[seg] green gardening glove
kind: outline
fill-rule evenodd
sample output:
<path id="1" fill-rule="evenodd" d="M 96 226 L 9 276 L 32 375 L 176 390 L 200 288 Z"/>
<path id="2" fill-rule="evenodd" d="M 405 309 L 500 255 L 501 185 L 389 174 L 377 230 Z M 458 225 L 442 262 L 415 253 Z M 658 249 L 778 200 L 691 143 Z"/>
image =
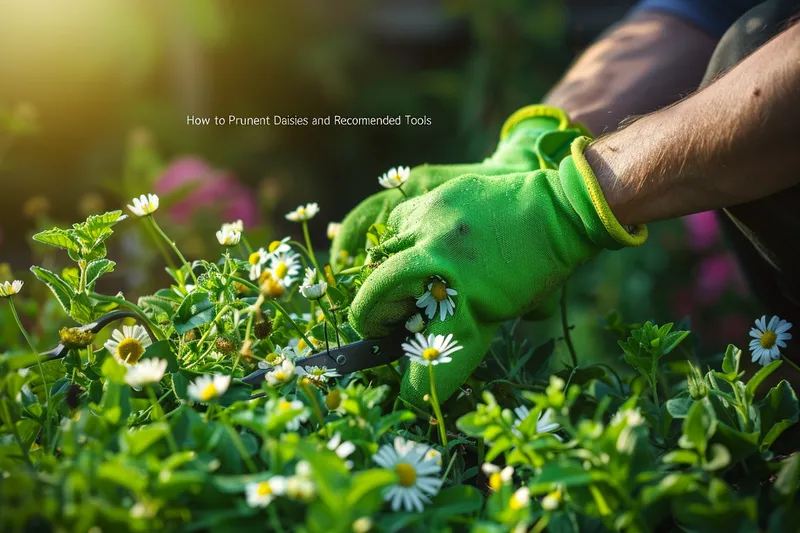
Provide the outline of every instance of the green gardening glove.
<path id="1" fill-rule="evenodd" d="M 559 163 L 569 152 L 569 144 L 577 137 L 588 133 L 582 125 L 570 123 L 564 112 L 556 108 L 543 105 L 533 105 L 517 110 L 506 122 L 501 132 L 499 144 L 494 154 L 481 163 L 457 165 L 422 165 L 411 169 L 408 179 L 402 186 L 402 190 L 386 190 L 373 195 L 362 202 L 348 214 L 332 243 L 331 260 L 333 264 L 341 263 L 345 258 L 353 257 L 366 248 L 366 233 L 373 224 L 384 223 L 393 209 L 408 198 L 414 198 L 432 190 L 449 180 L 465 174 L 498 175 L 544 168 L 557 168 Z"/>
<path id="2" fill-rule="evenodd" d="M 645 226 L 625 230 L 610 211 L 597 180 L 582 153 L 591 139 L 582 136 L 571 144 L 571 155 L 562 161 L 558 170 L 542 170 L 498 176 L 467 175 L 456 178 L 428 193 L 399 205 L 389 216 L 383 242 L 370 250 L 369 262 L 377 265 L 366 277 L 351 306 L 349 321 L 362 337 L 382 337 L 399 328 L 423 306 L 429 311 L 424 334 L 451 335 L 464 348 L 452 354 L 452 361 L 436 365 L 434 376 L 439 399 L 443 401 L 465 382 L 482 359 L 500 323 L 532 311 L 563 285 L 577 267 L 593 258 L 600 250 L 642 245 L 648 235 Z M 430 390 L 428 368 L 413 361 L 403 382 L 402 395 L 418 405 Z"/>

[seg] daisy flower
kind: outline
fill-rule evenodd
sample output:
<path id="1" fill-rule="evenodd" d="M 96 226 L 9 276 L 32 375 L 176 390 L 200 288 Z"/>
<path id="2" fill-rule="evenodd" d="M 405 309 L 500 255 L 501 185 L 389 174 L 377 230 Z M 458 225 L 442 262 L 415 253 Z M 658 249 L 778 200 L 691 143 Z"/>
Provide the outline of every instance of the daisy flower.
<path id="1" fill-rule="evenodd" d="M 144 195 L 144 194 L 139 197 L 132 200 L 132 204 L 127 206 L 132 213 L 137 216 L 142 217 L 153 214 L 159 208 L 159 197 L 154 194 L 150 194 Z"/>
<path id="2" fill-rule="evenodd" d="M 311 301 L 315 301 L 321 299 L 325 294 L 327 290 L 328 285 L 324 280 L 319 283 L 310 285 L 302 286 L 300 288 L 300 293 L 307 299 Z"/>
<path id="3" fill-rule="evenodd" d="M 196 401 L 206 403 L 214 400 L 222 396 L 226 391 L 230 385 L 231 377 L 224 375 L 216 374 L 212 376 L 201 376 L 195 381 L 189 384 L 187 392 L 190 397 Z"/>
<path id="4" fill-rule="evenodd" d="M 552 422 L 553 410 L 549 408 L 540 413 L 536 423 L 535 431 L 537 434 L 542 433 L 552 433 L 560 429 L 560 425 L 556 422 Z M 522 423 L 530 414 L 530 410 L 525 406 L 519 406 L 514 409 L 517 419 L 514 423 L 514 427 L 512 430 L 517 436 L 521 436 L 521 433 L 518 428 Z M 557 435 L 553 435 L 560 441 L 564 440 Z"/>
<path id="5" fill-rule="evenodd" d="M 266 373 L 265 378 L 268 384 L 273 387 L 290 382 L 295 377 L 295 365 L 289 359 L 284 359 L 279 366 L 276 366 L 274 370 Z"/>
<path id="6" fill-rule="evenodd" d="M 559 508 L 563 499 L 562 490 L 558 489 L 554 491 L 547 494 L 541 501 L 541 506 L 543 510 L 548 511 L 553 511 Z"/>
<path id="7" fill-rule="evenodd" d="M 406 321 L 405 326 L 408 331 L 412 333 L 419 333 L 423 331 L 425 327 L 424 319 L 420 313 L 416 313 L 415 315 L 410 318 Z"/>
<path id="8" fill-rule="evenodd" d="M 425 460 L 434 461 L 437 465 L 442 466 L 441 459 L 441 452 L 432 447 L 429 448 L 425 445 L 421 445 L 423 448 L 423 456 Z"/>
<path id="9" fill-rule="evenodd" d="M 23 286 L 24 282 L 20 280 L 15 280 L 12 282 L 6 281 L 0 285 L 0 297 L 9 297 L 19 293 Z"/>
<path id="10" fill-rule="evenodd" d="M 316 495 L 316 488 L 314 483 L 310 464 L 306 461 L 299 461 L 295 467 L 295 475 L 287 479 L 286 495 L 293 499 L 303 501 L 309 501 Z"/>
<path id="11" fill-rule="evenodd" d="M 792 335 L 788 331 L 792 326 L 792 324 L 774 315 L 767 324 L 765 315 L 760 318 L 755 321 L 755 327 L 751 328 L 750 335 L 752 339 L 749 347 L 752 353 L 752 361 L 765 366 L 771 362 L 776 360 L 781 356 L 780 348 L 786 348 L 785 341 L 791 339 Z"/>
<path id="12" fill-rule="evenodd" d="M 223 223 L 221 228 L 224 232 L 227 228 L 227 230 L 234 231 L 241 233 L 244 231 L 243 221 L 241 219 L 233 222 L 227 223 Z"/>
<path id="13" fill-rule="evenodd" d="M 396 512 L 403 508 L 407 511 L 422 511 L 426 503 L 430 503 L 431 497 L 436 495 L 440 490 L 442 481 L 439 477 L 441 469 L 433 460 L 426 460 L 424 456 L 426 451 L 424 446 L 412 441 L 406 441 L 400 437 L 394 439 L 394 446 L 384 444 L 373 457 L 373 461 L 381 467 L 395 472 L 397 476 L 397 482 L 388 489 L 384 495 L 385 500 L 391 502 L 392 509 Z"/>
<path id="14" fill-rule="evenodd" d="M 416 306 L 425 310 L 427 317 L 431 320 L 436 314 L 437 306 L 439 309 L 440 320 L 444 320 L 448 315 L 454 315 L 455 305 L 452 296 L 457 295 L 457 291 L 448 287 L 446 281 L 439 276 L 435 276 L 433 281 L 428 284 L 426 292 L 416 300 Z"/>
<path id="15" fill-rule="evenodd" d="M 304 339 L 292 338 L 289 342 L 290 347 L 294 349 L 299 356 L 304 356 L 308 355 L 312 352 L 312 348 L 308 346 Z M 318 348 L 322 346 L 323 342 L 311 336 L 307 336 L 312 344 L 313 344 L 314 348 Z"/>
<path id="16" fill-rule="evenodd" d="M 258 250 L 250 254 L 248 258 L 248 262 L 250 265 L 250 271 L 249 276 L 250 280 L 255 280 L 259 279 L 263 271 L 263 267 L 267 262 L 269 255 L 267 251 L 263 248 L 259 248 Z"/>
<path id="17" fill-rule="evenodd" d="M 334 370 L 328 369 L 324 366 L 311 366 L 307 368 L 301 366 L 296 368 L 298 376 L 304 376 L 313 382 L 319 384 L 324 384 L 330 379 L 340 377 L 340 374 Z"/>
<path id="18" fill-rule="evenodd" d="M 236 230 L 228 225 L 224 225 L 220 230 L 216 232 L 216 236 L 218 241 L 220 245 L 230 247 L 238 245 L 240 241 L 241 237 L 241 232 Z"/>
<path id="19" fill-rule="evenodd" d="M 482 466 L 482 470 L 487 477 L 489 486 L 492 490 L 497 491 L 512 480 L 514 472 L 514 468 L 511 466 L 507 466 L 502 469 L 496 465 L 489 463 L 484 463 Z"/>
<path id="20" fill-rule="evenodd" d="M 355 453 L 356 447 L 351 441 L 343 441 L 341 436 L 338 432 L 329 440 L 326 446 L 329 450 L 333 451 L 337 456 L 345 461 L 345 465 L 347 469 L 352 469 L 354 463 L 346 458 Z"/>
<path id="21" fill-rule="evenodd" d="M 274 255 L 291 252 L 291 246 L 289 245 L 290 237 L 286 237 L 279 241 L 277 240 L 271 242 L 268 246 L 267 251 L 270 255 Z"/>
<path id="22" fill-rule="evenodd" d="M 530 490 L 526 487 L 523 486 L 515 492 L 512 496 L 510 500 L 509 505 L 511 509 L 517 511 L 522 509 L 528 506 L 530 501 Z"/>
<path id="23" fill-rule="evenodd" d="M 290 253 L 282 253 L 272 256 L 270 260 L 269 271 L 273 279 L 285 287 L 289 287 L 295 280 L 300 271 L 301 265 L 298 259 L 300 254 Z"/>
<path id="24" fill-rule="evenodd" d="M 286 490 L 286 479 L 281 476 L 273 476 L 268 480 L 257 483 L 251 483 L 245 486 L 245 490 L 247 503 L 252 507 L 266 507 L 278 496 L 285 494 Z"/>
<path id="25" fill-rule="evenodd" d="M 129 368 L 124 378 L 126 383 L 132 387 L 136 388 L 160 382 L 164 375 L 168 364 L 167 360 L 153 358 L 143 360 L 136 365 Z"/>
<path id="26" fill-rule="evenodd" d="M 297 354 L 293 348 L 289 346 L 283 348 L 279 345 L 276 345 L 274 351 L 266 355 L 264 361 L 259 361 L 258 367 L 262 369 L 269 369 L 281 364 L 286 360 L 293 361 L 297 356 Z"/>
<path id="27" fill-rule="evenodd" d="M 378 178 L 379 184 L 386 189 L 391 189 L 400 187 L 407 181 L 410 175 L 410 167 L 402 167 L 392 168 L 387 172 Z"/>
<path id="28" fill-rule="evenodd" d="M 341 223 L 332 222 L 327 225 L 327 236 L 329 240 L 333 240 L 339 233 L 341 229 Z"/>
<path id="29" fill-rule="evenodd" d="M 306 267 L 305 274 L 302 282 L 302 286 L 306 286 L 313 285 L 316 280 L 317 274 L 316 269 L 311 267 Z"/>
<path id="30" fill-rule="evenodd" d="M 295 431 L 300 428 L 300 424 L 308 421 L 308 413 L 302 401 L 298 400 L 289 401 L 284 398 L 272 399 L 267 402 L 266 407 L 267 412 L 272 413 L 275 417 L 289 413 L 294 414 L 286 423 L 286 429 L 290 431 Z"/>
<path id="31" fill-rule="evenodd" d="M 318 203 L 309 203 L 304 206 L 302 205 L 298 206 L 295 210 L 285 215 L 286 219 L 293 222 L 304 222 L 312 219 L 319 211 Z"/>
<path id="32" fill-rule="evenodd" d="M 107 350 L 119 361 L 128 365 L 132 365 L 136 363 L 144 353 L 145 349 L 152 344 L 151 340 L 144 327 L 137 325 L 132 326 L 124 326 L 120 329 L 116 329 L 104 345 Z"/>
<path id="33" fill-rule="evenodd" d="M 410 359 L 425 366 L 434 365 L 441 363 L 447 363 L 451 361 L 450 354 L 464 348 L 454 341 L 452 333 L 446 336 L 429 334 L 427 338 L 422 333 L 415 333 L 415 339 L 410 339 L 408 343 L 403 343 L 402 346 L 406 356 Z"/>

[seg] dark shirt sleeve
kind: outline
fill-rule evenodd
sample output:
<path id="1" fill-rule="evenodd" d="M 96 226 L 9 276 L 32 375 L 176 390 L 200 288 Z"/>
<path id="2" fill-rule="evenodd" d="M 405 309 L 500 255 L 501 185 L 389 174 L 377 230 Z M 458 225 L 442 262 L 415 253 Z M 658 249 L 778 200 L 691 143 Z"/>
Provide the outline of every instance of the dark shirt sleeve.
<path id="1" fill-rule="evenodd" d="M 731 25 L 748 10 L 763 2 L 763 0 L 641 0 L 632 8 L 631 12 L 650 10 L 663 11 L 674 15 L 694 24 L 719 39 Z"/>

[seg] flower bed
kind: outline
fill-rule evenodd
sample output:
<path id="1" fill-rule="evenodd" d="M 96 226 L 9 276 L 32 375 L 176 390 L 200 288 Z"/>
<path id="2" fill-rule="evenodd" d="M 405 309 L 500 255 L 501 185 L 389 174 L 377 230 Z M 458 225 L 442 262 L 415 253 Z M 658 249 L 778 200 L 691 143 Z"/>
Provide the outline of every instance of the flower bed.
<path id="1" fill-rule="evenodd" d="M 77 265 L 57 273 L 36 266 L 31 269 L 75 321 L 87 325 L 123 310 L 128 322 L 107 328 L 64 328 L 59 349 L 43 360 L 28 352 L 0 355 L 0 413 L 2 417 L 0 526 L 1 530 L 113 531 L 372 531 L 452 530 L 495 531 L 795 531 L 800 462 L 785 439 L 799 415 L 796 395 L 786 380 L 767 390 L 763 382 L 783 364 L 780 354 L 790 323 L 758 320 L 751 349 L 764 367 L 746 380 L 740 368 L 741 350 L 728 345 L 721 367 L 700 371 L 684 331 L 674 331 L 672 325 L 609 323 L 609 330 L 617 333 L 628 371 L 620 375 L 606 364 L 576 365 L 566 322 L 563 337 L 535 346 L 514 339 L 512 328 L 504 328 L 483 365 L 457 395 L 442 404 L 432 389 L 425 406 L 413 405 L 398 396 L 400 376 L 411 359 L 428 366 L 433 384 L 436 366 L 458 364 L 459 338 L 423 335 L 425 320 L 452 313 L 459 295 L 442 280 L 433 279 L 417 303 L 421 312 L 407 322 L 408 338 L 396 347 L 400 361 L 344 375 L 332 367 L 303 364 L 303 357 L 359 340 L 346 321 L 347 307 L 361 282 L 363 257 L 336 257 L 333 267 L 317 263 L 306 223 L 320 211 L 316 203 L 300 207 L 286 217 L 302 226 L 303 242 L 285 239 L 254 248 L 241 222 L 224 225 L 216 235 L 224 253 L 215 261 L 188 261 L 155 221 L 159 198 L 152 194 L 135 199 L 129 209 L 160 238 L 164 249 L 183 264 L 170 270 L 172 285 L 135 301 L 95 291 L 98 279 L 115 269 L 104 244 L 125 216 L 118 211 L 90 217 L 83 223 L 36 234 L 35 241 L 64 250 Z M 13 307 L 22 282 L 0 284 L 0 295 Z M 402 184 L 403 168 L 383 178 L 388 185 Z"/>

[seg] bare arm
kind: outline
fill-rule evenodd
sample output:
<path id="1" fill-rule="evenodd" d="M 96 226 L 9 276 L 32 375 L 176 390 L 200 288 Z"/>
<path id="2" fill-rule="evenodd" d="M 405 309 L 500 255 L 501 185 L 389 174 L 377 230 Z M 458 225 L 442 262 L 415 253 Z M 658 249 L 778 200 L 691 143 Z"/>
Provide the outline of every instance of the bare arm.
<path id="1" fill-rule="evenodd" d="M 612 210 L 622 224 L 647 223 L 710 209 L 725 207 L 761 198 L 800 183 L 800 45 L 800 25 L 795 24 L 758 50 L 722 77 L 702 90 L 674 105 L 641 118 L 628 126 L 593 143 L 586 152 L 587 160 L 595 171 Z"/>
<path id="2" fill-rule="evenodd" d="M 565 109 L 572 119 L 582 122 L 596 135 L 615 130 L 620 121 L 628 116 L 648 113 L 678 100 L 681 95 L 693 91 L 699 84 L 715 47 L 717 40 L 691 24 L 675 16 L 654 11 L 646 11 L 632 15 L 585 51 L 563 78 L 545 98 L 545 103 Z"/>

